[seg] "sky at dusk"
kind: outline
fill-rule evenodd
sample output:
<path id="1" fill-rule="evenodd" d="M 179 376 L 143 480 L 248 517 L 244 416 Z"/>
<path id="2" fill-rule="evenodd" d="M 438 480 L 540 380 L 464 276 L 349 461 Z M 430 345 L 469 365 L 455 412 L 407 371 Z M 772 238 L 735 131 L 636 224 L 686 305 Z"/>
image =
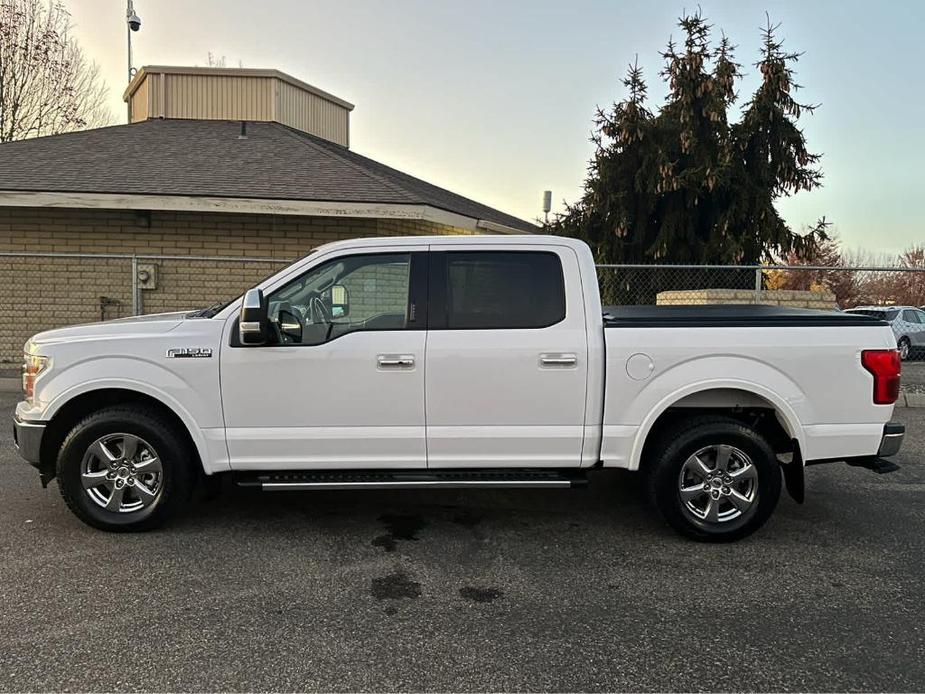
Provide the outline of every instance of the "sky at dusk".
<path id="1" fill-rule="evenodd" d="M 657 76 L 662 64 L 659 53 L 672 33 L 677 35 L 676 18 L 690 4 L 660 0 L 630 1 L 350 0 L 134 0 L 144 25 L 134 37 L 135 65 L 206 65 L 209 52 L 226 58 L 229 67 L 276 68 L 356 104 L 351 117 L 351 147 L 358 152 L 525 219 L 541 216 L 542 191 L 551 188 L 556 207 L 578 198 L 592 146 L 588 141 L 594 109 L 624 97 L 619 78 L 636 54 L 650 84 L 651 107 L 660 105 L 666 91 Z M 738 45 L 736 56 L 748 74 L 739 86 L 741 104 L 757 83 L 754 67 L 766 11 L 780 27 L 788 48 L 805 52 L 797 67 L 802 100 L 822 104 L 816 114 L 801 119 L 811 150 L 823 153 L 824 188 L 781 201 L 779 208 L 796 231 L 825 214 L 847 246 L 892 254 L 913 243 L 925 243 L 922 158 L 925 153 L 925 42 L 925 2 L 830 0 L 783 1 L 701 0 L 703 14 Z M 126 119 L 121 94 L 127 81 L 124 0 L 67 0 L 78 40 L 103 71 L 116 119 Z"/>

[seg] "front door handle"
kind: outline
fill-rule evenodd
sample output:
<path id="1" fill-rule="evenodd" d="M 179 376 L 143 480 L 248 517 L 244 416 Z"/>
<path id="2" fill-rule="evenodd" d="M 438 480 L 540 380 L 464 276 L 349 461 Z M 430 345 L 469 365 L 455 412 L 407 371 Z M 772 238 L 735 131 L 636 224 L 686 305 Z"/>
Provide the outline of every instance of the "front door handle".
<path id="1" fill-rule="evenodd" d="M 568 368 L 577 366 L 577 357 L 575 354 L 559 353 L 554 354 L 540 354 L 540 367 L 551 367 Z"/>
<path id="2" fill-rule="evenodd" d="M 413 368 L 415 363 L 413 355 L 390 355 L 382 354 L 377 356 L 377 365 L 379 369 L 395 370 L 396 369 L 409 369 Z"/>

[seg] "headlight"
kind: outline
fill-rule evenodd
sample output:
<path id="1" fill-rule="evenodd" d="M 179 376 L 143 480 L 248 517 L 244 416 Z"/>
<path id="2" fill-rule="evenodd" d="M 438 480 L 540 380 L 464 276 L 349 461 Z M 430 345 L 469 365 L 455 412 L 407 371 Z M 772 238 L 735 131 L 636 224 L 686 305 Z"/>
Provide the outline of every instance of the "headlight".
<path id="1" fill-rule="evenodd" d="M 48 357 L 25 353 L 23 363 L 22 382 L 24 398 L 27 402 L 31 403 L 33 399 L 35 381 L 39 374 L 45 370 L 49 361 Z"/>

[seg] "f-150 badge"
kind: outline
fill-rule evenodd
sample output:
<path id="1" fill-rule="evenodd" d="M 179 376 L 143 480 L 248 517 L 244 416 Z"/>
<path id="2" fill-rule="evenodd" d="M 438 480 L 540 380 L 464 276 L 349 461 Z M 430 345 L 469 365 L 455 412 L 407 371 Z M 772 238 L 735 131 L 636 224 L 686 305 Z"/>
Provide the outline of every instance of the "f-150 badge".
<path id="1" fill-rule="evenodd" d="M 212 358 L 212 348 L 174 348 L 167 351 L 167 358 Z"/>

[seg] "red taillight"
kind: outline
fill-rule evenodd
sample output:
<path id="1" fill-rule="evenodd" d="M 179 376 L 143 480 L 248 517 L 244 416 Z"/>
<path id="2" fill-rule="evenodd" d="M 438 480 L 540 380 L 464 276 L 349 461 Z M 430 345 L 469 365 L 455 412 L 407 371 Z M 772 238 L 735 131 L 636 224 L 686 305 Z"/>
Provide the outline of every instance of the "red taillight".
<path id="1" fill-rule="evenodd" d="M 901 361 L 897 350 L 862 350 L 861 359 L 863 367 L 873 375 L 874 379 L 873 400 L 874 404 L 893 404 L 898 398 L 900 387 Z"/>

